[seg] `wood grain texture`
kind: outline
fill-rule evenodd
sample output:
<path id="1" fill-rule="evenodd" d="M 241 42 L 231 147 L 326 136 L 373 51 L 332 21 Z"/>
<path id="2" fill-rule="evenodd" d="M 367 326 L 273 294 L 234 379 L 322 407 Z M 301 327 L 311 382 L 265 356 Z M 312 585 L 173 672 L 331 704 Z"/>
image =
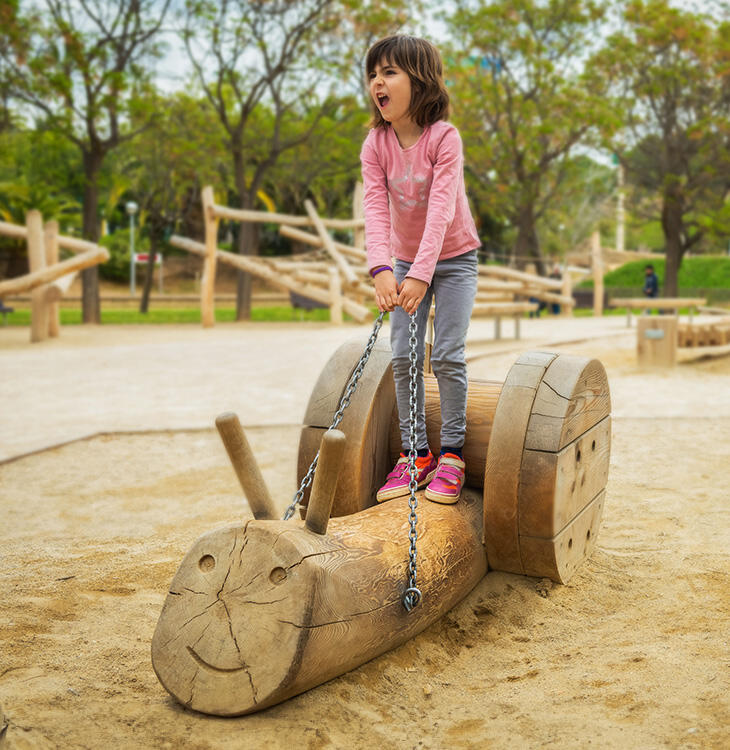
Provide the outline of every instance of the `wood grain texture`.
<path id="1" fill-rule="evenodd" d="M 188 552 L 174 578 L 152 641 L 152 664 L 163 686 L 179 701 L 192 709 L 222 716 L 248 713 L 270 706 L 343 673 L 415 636 L 461 600 L 486 573 L 486 560 L 481 543 L 481 496 L 468 490 L 456 506 L 419 502 L 419 585 L 424 599 L 408 614 L 400 601 L 406 585 L 408 550 L 408 499 L 394 500 L 346 518 L 332 519 L 326 535 L 310 533 L 301 522 L 255 521 L 205 534 Z"/>
<path id="2" fill-rule="evenodd" d="M 605 491 L 603 491 L 562 530 L 555 537 L 548 539 L 524 536 L 520 539 L 524 573 L 528 575 L 538 577 L 547 577 L 557 582 L 567 583 L 583 561 L 591 555 L 596 543 L 605 501 Z"/>
<path id="3" fill-rule="evenodd" d="M 520 359 L 510 371 L 497 407 L 489 450 L 485 483 L 485 541 L 490 567 L 504 571 L 544 576 L 564 583 L 585 556 L 586 545 L 573 547 L 569 530 L 580 524 L 577 519 L 586 517 L 586 508 L 597 507 L 597 498 L 603 496 L 607 481 L 610 456 L 610 393 L 604 367 L 596 360 L 559 354 L 548 360 L 545 356 L 529 353 L 525 359 L 538 357 L 530 370 L 520 366 Z M 590 529 L 595 542 L 601 514 Z"/>
<path id="4" fill-rule="evenodd" d="M 609 469 L 611 436 L 611 417 L 605 417 L 602 421 L 567 446 L 555 453 L 525 449 L 523 456 L 520 479 L 519 515 L 518 522 L 520 535 L 547 538 L 555 536 L 606 487 Z"/>
<path id="5" fill-rule="evenodd" d="M 610 393 L 605 369 L 600 361 L 563 354 L 556 358 L 547 371 L 537 391 L 525 441 L 525 447 L 532 450 L 559 451 L 610 413 Z"/>
<path id="6" fill-rule="evenodd" d="M 339 516 L 354 513 L 375 503 L 375 492 L 391 469 L 388 438 L 395 401 L 395 392 L 391 367 L 391 353 L 388 343 L 380 340 L 375 345 L 338 427 L 346 436 L 347 442 L 343 455 L 342 466 L 333 501 L 332 516 Z M 318 450 L 323 434 L 331 424 L 347 385 L 368 340 L 359 338 L 345 343 L 335 352 L 317 380 L 306 409 L 298 452 L 297 485 L 301 481 Z M 308 503 L 308 492 L 304 498 L 304 504 Z"/>
<path id="7" fill-rule="evenodd" d="M 678 334 L 678 326 L 679 318 L 675 315 L 663 315 L 661 316 L 640 316 L 637 321 L 637 361 L 640 367 L 654 367 L 663 368 L 676 366 L 677 360 Z M 709 329 L 705 329 L 707 333 L 707 344 L 709 344 Z"/>
<path id="8" fill-rule="evenodd" d="M 466 467 L 466 485 L 474 488 L 483 488 L 487 451 L 497 404 L 503 386 L 501 382 L 471 379 L 468 383 L 465 441 L 463 451 Z M 429 445 L 434 454 L 438 455 L 440 449 L 441 409 L 438 382 L 435 376 L 426 374 L 424 378 L 425 392 L 426 426 Z M 390 460 L 393 465 L 402 449 L 397 409 L 393 410 L 390 434 Z"/>
<path id="9" fill-rule="evenodd" d="M 226 412 L 216 417 L 216 426 L 218 430 L 240 484 L 247 498 L 254 517 L 258 519 L 276 519 L 277 515 L 274 504 L 239 420 L 236 414 L 231 412 Z"/>
<path id="10" fill-rule="evenodd" d="M 518 519 L 519 489 L 519 478 L 526 433 L 538 387 L 546 370 L 556 357 L 554 353 L 530 352 L 519 357 L 508 373 L 496 408 L 487 455 L 484 483 L 484 539 L 490 568 L 512 572 L 523 572 L 519 548 Z"/>

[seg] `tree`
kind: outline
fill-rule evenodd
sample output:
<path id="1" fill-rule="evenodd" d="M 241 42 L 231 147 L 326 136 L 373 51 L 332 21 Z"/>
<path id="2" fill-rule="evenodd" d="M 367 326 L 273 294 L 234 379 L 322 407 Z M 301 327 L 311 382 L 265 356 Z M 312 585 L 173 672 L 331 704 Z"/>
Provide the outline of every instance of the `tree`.
<path id="1" fill-rule="evenodd" d="M 578 145 L 597 138 L 597 133 L 612 123 L 601 91 L 589 83 L 581 68 L 603 14 L 603 4 L 589 0 L 498 0 L 494 2 L 461 0 L 448 19 L 455 41 L 448 58 L 446 75 L 453 98 L 456 124 L 460 127 L 465 149 L 465 166 L 472 185 L 478 190 L 480 205 L 498 222 L 505 219 L 515 231 L 511 255 L 520 261 L 533 260 L 544 273 L 538 228 L 570 169 L 570 156 Z"/>
<path id="2" fill-rule="evenodd" d="M 43 116 L 44 126 L 59 133 L 76 145 L 82 156 L 84 180 L 83 211 L 83 236 L 94 242 L 99 239 L 99 176 L 106 156 L 123 141 L 134 137 L 136 132 L 126 128 L 126 110 L 146 81 L 148 75 L 141 63 L 158 52 L 157 36 L 171 0 L 121 0 L 111 3 L 100 0 L 44 0 L 43 6 L 28 3 L 24 15 L 20 9 L 10 19 L 13 31 L 10 35 L 10 43 L 0 50 L 4 66 L 9 76 L 11 96 L 33 106 Z M 97 266 L 83 271 L 83 322 L 100 322 L 100 314 Z"/>
<path id="3" fill-rule="evenodd" d="M 730 84 L 730 25 L 727 20 L 718 24 L 717 17 L 679 10 L 665 0 L 632 0 L 625 8 L 624 29 L 609 39 L 604 50 L 596 57 L 595 64 L 613 84 L 615 94 L 626 111 L 625 131 L 612 144 L 626 171 L 627 181 L 632 183 L 644 215 L 661 221 L 666 253 L 664 292 L 666 296 L 677 296 L 677 279 L 683 256 L 710 234 L 729 230 L 726 202 L 730 188 Z"/>

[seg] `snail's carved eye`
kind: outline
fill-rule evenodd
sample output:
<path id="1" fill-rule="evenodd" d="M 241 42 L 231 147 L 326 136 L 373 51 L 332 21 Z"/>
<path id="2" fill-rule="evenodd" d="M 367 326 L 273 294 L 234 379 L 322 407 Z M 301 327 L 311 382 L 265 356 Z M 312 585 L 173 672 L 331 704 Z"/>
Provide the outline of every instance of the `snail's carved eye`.
<path id="1" fill-rule="evenodd" d="M 275 567 L 271 572 L 269 578 L 273 584 L 278 585 L 284 582 L 287 577 L 287 573 L 285 569 L 280 567 Z"/>
<path id="2" fill-rule="evenodd" d="M 216 562 L 214 557 L 207 554 L 200 558 L 198 565 L 201 571 L 206 572 L 210 572 L 215 568 Z"/>

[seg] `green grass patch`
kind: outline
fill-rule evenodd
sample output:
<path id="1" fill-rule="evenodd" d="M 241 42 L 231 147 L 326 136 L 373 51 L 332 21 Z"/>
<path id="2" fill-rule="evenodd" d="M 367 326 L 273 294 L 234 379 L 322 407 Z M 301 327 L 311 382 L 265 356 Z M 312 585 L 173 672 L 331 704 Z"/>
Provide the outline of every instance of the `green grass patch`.
<path id="1" fill-rule="evenodd" d="M 730 289 L 730 256 L 698 256 L 684 259 L 678 273 L 678 285 L 680 290 L 715 289 Z M 644 268 L 648 263 L 652 264 L 658 276 L 661 288 L 665 278 L 665 258 L 657 255 L 657 259 L 633 261 L 605 274 L 604 279 L 604 287 L 634 288 L 640 293 L 644 283 Z M 593 288 L 593 279 L 587 279 L 578 285 L 581 288 Z"/>
<path id="2" fill-rule="evenodd" d="M 101 323 L 113 325 L 178 324 L 201 324 L 200 310 L 195 308 L 163 308 L 151 309 L 144 315 L 136 309 L 101 309 Z M 252 308 L 251 320 L 255 322 L 327 322 L 331 319 L 329 310 L 322 308 L 311 310 L 296 309 L 290 306 L 265 306 Z M 30 326 L 30 309 L 21 309 L 7 315 L 7 325 L 12 326 Z M 76 325 L 82 322 L 81 310 L 76 309 L 60 309 L 61 325 Z M 215 308 L 215 318 L 217 322 L 235 322 L 235 308 Z"/>

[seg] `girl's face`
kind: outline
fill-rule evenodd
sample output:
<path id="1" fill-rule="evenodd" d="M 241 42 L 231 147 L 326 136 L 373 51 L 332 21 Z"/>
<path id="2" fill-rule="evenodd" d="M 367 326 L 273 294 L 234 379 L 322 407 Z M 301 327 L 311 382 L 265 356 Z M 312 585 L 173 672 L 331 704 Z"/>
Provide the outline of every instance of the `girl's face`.
<path id="1" fill-rule="evenodd" d="M 409 112 L 411 101 L 411 82 L 407 73 L 396 65 L 382 59 L 369 76 L 369 84 L 370 94 L 384 120 L 395 126 L 411 122 Z"/>

